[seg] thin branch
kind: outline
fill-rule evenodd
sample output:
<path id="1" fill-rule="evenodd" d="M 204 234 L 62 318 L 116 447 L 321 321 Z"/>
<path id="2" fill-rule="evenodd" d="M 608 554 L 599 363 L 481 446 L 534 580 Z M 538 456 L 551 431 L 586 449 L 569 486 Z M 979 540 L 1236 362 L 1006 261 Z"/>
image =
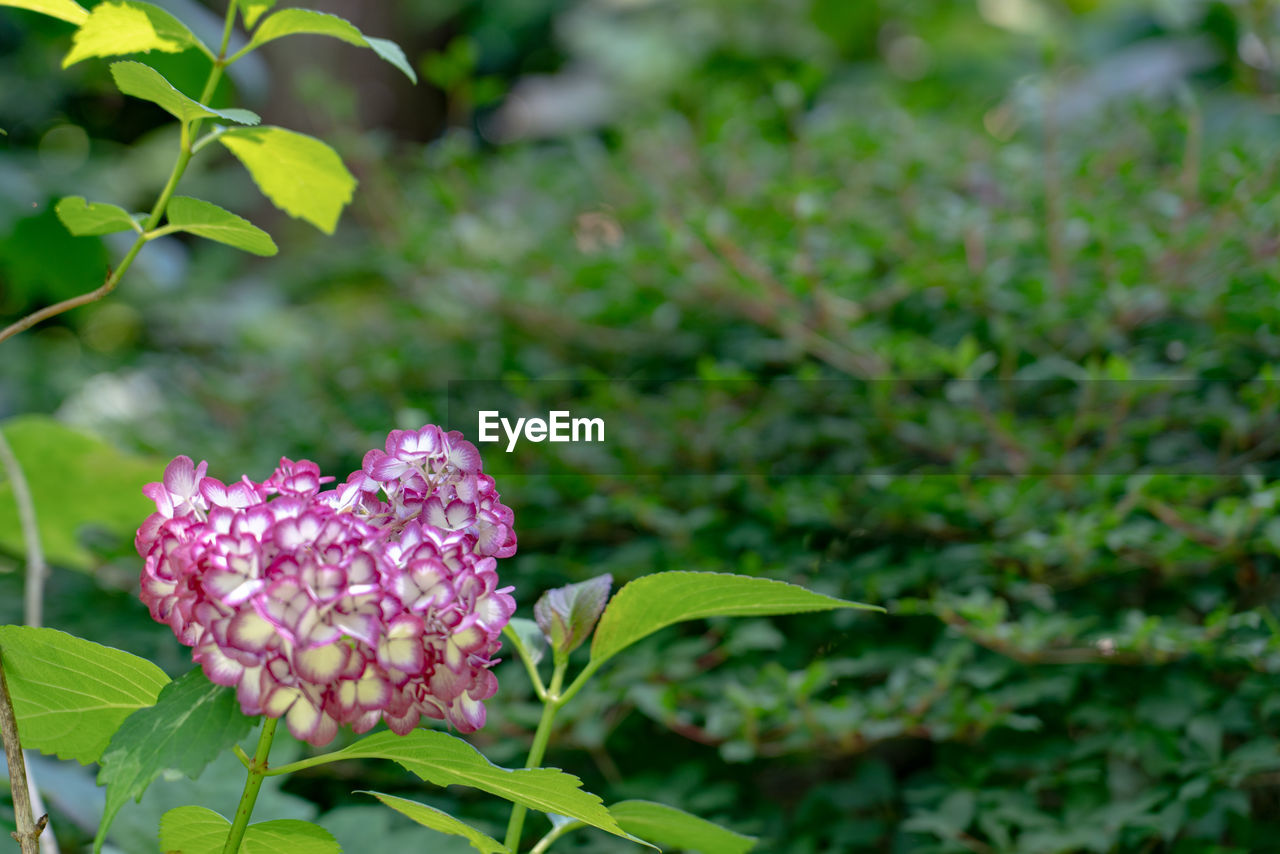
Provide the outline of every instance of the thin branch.
<path id="1" fill-rule="evenodd" d="M 10 481 L 23 533 L 26 556 L 26 569 L 24 603 L 24 623 L 29 626 L 42 625 L 43 591 L 47 569 L 41 544 L 34 502 L 21 465 L 4 435 L 0 431 L 0 465 L 6 472 Z M 24 765 L 22 771 L 33 812 L 45 812 L 34 775 Z M 40 847 L 45 854 L 57 854 L 58 848 L 52 828 L 40 838 Z M 5 698 L 5 710 L 0 710 L 0 714 L 13 714 L 11 706 Z"/>
<path id="2" fill-rule="evenodd" d="M 40 854 L 39 837 L 47 822 L 48 816 L 44 814 L 37 822 L 33 815 L 25 764 L 16 720 L 3 670 L 3 650 L 0 648 L 0 734 L 3 738 L 17 829 L 10 834 L 19 843 L 22 854 Z"/>
<path id="3" fill-rule="evenodd" d="M 42 622 L 43 587 L 47 569 L 40 541 L 35 505 L 21 465 L 4 435 L 0 431 L 0 465 L 5 471 L 11 484 L 24 539 L 27 566 L 26 571 L 24 607 L 24 623 L 28 626 L 40 626 Z"/>

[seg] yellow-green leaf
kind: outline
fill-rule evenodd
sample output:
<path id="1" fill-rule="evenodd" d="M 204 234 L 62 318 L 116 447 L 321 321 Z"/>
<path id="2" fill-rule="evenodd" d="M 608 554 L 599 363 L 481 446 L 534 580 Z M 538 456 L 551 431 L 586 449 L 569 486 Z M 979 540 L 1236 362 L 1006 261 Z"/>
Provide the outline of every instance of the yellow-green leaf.
<path id="1" fill-rule="evenodd" d="M 332 148 L 318 139 L 281 128 L 268 126 L 259 128 L 234 128 L 223 133 L 217 138 L 244 165 L 259 188 L 275 205 L 291 215 L 308 221 L 324 232 L 332 234 L 343 207 L 351 200 L 357 182 Z"/>
<path id="2" fill-rule="evenodd" d="M 461 785 L 479 789 L 533 809 L 565 816 L 633 841 L 639 841 L 622 830 L 597 796 L 581 789 L 581 781 L 576 777 L 554 768 L 511 770 L 494 765 L 467 742 L 439 731 L 418 729 L 402 737 L 388 731 L 371 735 L 337 752 L 342 757 L 390 759 L 421 778 L 438 786 Z"/>
<path id="3" fill-rule="evenodd" d="M 275 255 L 278 250 L 269 234 L 246 220 L 214 204 L 190 197 L 177 196 L 172 198 L 167 209 L 168 223 L 175 228 L 261 256 Z"/>
<path id="4" fill-rule="evenodd" d="M 169 679 L 160 668 L 143 658 L 52 629 L 17 626 L 0 626 L 0 651 L 23 746 L 86 764 L 99 760 L 117 727 L 137 709 L 152 706 Z"/>
<path id="5" fill-rule="evenodd" d="M 244 22 L 245 27 L 251 29 L 263 14 L 275 5 L 276 0 L 241 0 L 239 6 Z"/>
<path id="6" fill-rule="evenodd" d="M 160 842 L 165 854 L 221 854 L 230 828 L 230 823 L 219 814 L 207 808 L 196 806 L 186 806 L 168 810 L 160 821 Z M 293 854 L 341 854 L 341 848 L 331 834 L 314 823 L 297 820 L 276 820 L 252 824 L 247 827 L 237 854 L 279 854 L 284 851 Z"/>
<path id="7" fill-rule="evenodd" d="M 156 70 L 142 63 L 134 61 L 119 61 L 111 64 L 111 72 L 118 88 L 126 95 L 153 102 L 184 122 L 202 118 L 220 118 L 246 125 L 256 125 L 260 120 L 256 113 L 241 109 L 214 109 L 195 101 L 178 90 Z"/>
<path id="8" fill-rule="evenodd" d="M 360 30 L 348 21 L 338 16 L 312 10 L 291 8 L 279 11 L 262 21 L 245 50 L 252 50 L 268 42 L 288 35 L 309 34 L 329 36 L 357 46 L 370 48 L 382 58 L 400 70 L 416 83 L 416 74 L 399 46 L 390 40 L 365 36 Z"/>
<path id="9" fill-rule="evenodd" d="M 82 528 L 91 524 L 130 542 L 142 521 L 156 508 L 140 491 L 146 483 L 160 480 L 165 462 L 156 459 L 126 454 L 94 436 L 69 427 L 47 416 L 19 416 L 0 425 L 25 473 L 36 509 L 40 539 L 48 561 L 61 566 L 84 570 L 94 566 L 94 555 L 78 540 Z M 22 531 L 11 486 L 0 471 L 0 549 L 19 555 L 23 550 Z"/>
<path id="10" fill-rule="evenodd" d="M 364 794 L 372 795 L 385 805 L 394 809 L 420 824 L 437 831 L 467 839 L 471 846 L 483 854 L 510 854 L 509 849 L 498 841 L 447 813 L 425 804 L 394 796 L 366 790 Z"/>
<path id="11" fill-rule="evenodd" d="M 89 16 L 89 12 L 73 0 L 0 0 L 0 6 L 9 6 L 39 12 L 78 25 L 82 24 Z"/>
<path id="12" fill-rule="evenodd" d="M 884 610 L 875 606 L 843 600 L 810 591 L 802 587 L 778 581 L 723 573 L 672 571 L 644 576 L 624 586 L 608 604 L 596 629 L 591 649 L 591 663 L 597 666 L 631 644 L 660 629 L 678 622 L 716 616 L 765 616 L 840 609 Z"/>
<path id="13" fill-rule="evenodd" d="M 658 845 L 684 850 L 696 851 L 702 854 L 745 854 L 755 846 L 756 839 L 728 830 L 699 817 L 667 805 L 643 800 L 628 800 L 610 806 L 609 810 L 625 830 Z"/>
<path id="14" fill-rule="evenodd" d="M 104 203 L 88 203 L 83 197 L 74 196 L 61 199 L 54 208 L 59 219 L 66 227 L 70 233 L 76 236 L 92 236 L 130 230 L 138 230 L 139 226 L 128 212 L 117 206 Z"/>
<path id="15" fill-rule="evenodd" d="M 108 0 L 94 7 L 73 36 L 73 46 L 63 61 L 63 68 L 88 58 L 155 51 L 174 53 L 196 48 L 212 58 L 211 52 L 181 21 L 160 7 L 136 0 Z"/>

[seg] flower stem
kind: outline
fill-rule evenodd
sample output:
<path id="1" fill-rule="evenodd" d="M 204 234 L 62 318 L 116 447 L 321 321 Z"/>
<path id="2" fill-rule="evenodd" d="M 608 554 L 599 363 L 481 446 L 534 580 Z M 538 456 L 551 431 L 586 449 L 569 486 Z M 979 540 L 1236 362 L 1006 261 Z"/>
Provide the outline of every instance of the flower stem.
<path id="1" fill-rule="evenodd" d="M 279 718 L 264 718 L 263 727 L 254 756 L 248 768 L 246 783 L 230 831 L 223 849 L 223 854 L 237 854 L 268 768 L 268 756 Z"/>
<path id="2" fill-rule="evenodd" d="M 560 694 L 568 662 L 563 660 L 556 663 L 550 684 L 543 699 L 544 707 L 526 762 L 525 768 L 535 768 L 540 766 L 549 742 L 556 714 L 565 701 Z M 512 852 L 517 850 L 522 832 L 527 809 L 524 805 L 514 804 L 510 816 L 504 844 Z"/>

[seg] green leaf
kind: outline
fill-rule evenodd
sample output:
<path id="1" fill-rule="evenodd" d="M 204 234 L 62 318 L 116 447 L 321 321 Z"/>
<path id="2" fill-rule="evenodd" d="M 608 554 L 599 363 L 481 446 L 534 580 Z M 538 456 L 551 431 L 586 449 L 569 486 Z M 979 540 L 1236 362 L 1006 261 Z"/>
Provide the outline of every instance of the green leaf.
<path id="1" fill-rule="evenodd" d="M 275 255 L 278 250 L 269 234 L 246 220 L 214 204 L 190 197 L 176 196 L 171 199 L 167 209 L 168 223 L 175 228 L 261 256 Z"/>
<path id="2" fill-rule="evenodd" d="M 581 789 L 581 781 L 576 777 L 554 768 L 511 770 L 494 765 L 467 742 L 442 732 L 429 730 L 415 730 L 403 737 L 387 732 L 374 734 L 334 754 L 350 758 L 371 758 L 390 759 L 426 781 L 439 786 L 462 785 L 479 789 L 533 809 L 567 816 L 619 836 L 637 841 L 622 830 L 597 796 Z"/>
<path id="3" fill-rule="evenodd" d="M 223 133 L 218 138 L 244 165 L 259 188 L 275 205 L 291 215 L 308 221 L 326 233 L 332 234 L 343 207 L 351 200 L 357 182 L 333 149 L 318 139 L 281 128 L 268 126 L 259 128 L 236 128 Z"/>
<path id="4" fill-rule="evenodd" d="M 83 197 L 74 196 L 61 199 L 55 209 L 58 217 L 72 235 L 79 236 L 93 236 L 129 230 L 138 230 L 138 225 L 128 212 L 117 206 L 104 203 L 88 203 Z"/>
<path id="5" fill-rule="evenodd" d="M 99 849 L 116 814 L 131 799 L 140 800 L 150 783 L 165 770 L 174 769 L 193 779 L 197 778 L 208 763 L 247 734 L 254 722 L 241 712 L 234 690 L 210 682 L 199 667 L 161 689 L 155 705 L 137 711 L 130 715 L 111 738 L 108 748 L 102 756 L 98 784 L 107 786 L 105 810 L 95 838 L 95 851 Z"/>
<path id="6" fill-rule="evenodd" d="M 622 828 L 637 836 L 659 845 L 708 854 L 744 854 L 755 846 L 756 839 L 728 830 L 701 818 L 670 806 L 643 800 L 628 800 L 612 805 L 609 809 Z"/>
<path id="7" fill-rule="evenodd" d="M 175 53 L 196 47 L 212 59 L 212 53 L 181 21 L 165 10 L 151 4 L 134 0 L 108 0 L 94 7 L 73 36 L 73 46 L 63 61 L 64 68 L 88 58 L 155 51 Z"/>
<path id="8" fill-rule="evenodd" d="M 244 22 L 245 27 L 251 29 L 263 14 L 275 5 L 276 0 L 241 0 L 239 5 Z"/>
<path id="9" fill-rule="evenodd" d="M 137 709 L 152 705 L 169 678 L 154 664 L 137 656 L 52 629 L 15 626 L 0 626 L 0 650 L 3 654 L 5 673 L 24 746 L 85 764 L 98 761 L 120 724 Z"/>
<path id="10" fill-rule="evenodd" d="M 90 524 L 131 542 L 141 521 L 156 509 L 153 503 L 140 492 L 145 483 L 160 480 L 165 465 L 162 461 L 123 453 L 100 439 L 73 429 L 46 416 L 31 415 L 14 418 L 0 425 L 26 476 L 36 508 L 40 538 L 47 560 L 61 566 L 86 570 L 94 565 L 94 555 L 77 540 L 80 529 Z M 17 555 L 23 553 L 23 539 L 11 485 L 6 481 L 0 482 L 0 548 Z"/>
<path id="11" fill-rule="evenodd" d="M 341 854 L 341 848 L 332 834 L 316 824 L 296 820 L 275 820 L 250 825 L 247 829 L 238 854 L 280 854 L 284 852 L 291 854 Z"/>
<path id="12" fill-rule="evenodd" d="M 612 575 L 605 574 L 589 580 L 546 591 L 535 604 L 534 612 L 538 627 L 559 660 L 578 648 L 590 635 L 606 605 L 612 585 Z"/>
<path id="13" fill-rule="evenodd" d="M 399 46 L 390 40 L 367 37 L 349 21 L 335 15 L 311 10 L 290 8 L 274 13 L 260 24 L 245 50 L 251 50 L 273 40 L 286 36 L 298 34 L 313 34 L 333 37 L 353 45 L 370 48 L 379 56 L 400 70 L 416 83 L 416 74 Z"/>
<path id="14" fill-rule="evenodd" d="M 241 124 L 254 125 L 261 121 L 258 115 L 250 111 L 241 109 L 229 109 L 215 110 L 188 97 L 175 88 L 156 70 L 142 63 L 133 61 L 119 61 L 111 64 L 111 72 L 118 88 L 122 93 L 155 103 L 182 121 L 187 122 L 205 117 L 221 118 Z"/>
<path id="15" fill-rule="evenodd" d="M 841 608 L 883 610 L 875 606 L 843 600 L 810 591 L 799 586 L 773 580 L 721 573 L 672 571 L 644 576 L 624 586 L 610 602 L 597 627 L 591 650 L 591 663 L 598 665 L 633 643 L 660 629 L 678 622 L 716 616 L 764 616 L 819 611 Z"/>
<path id="16" fill-rule="evenodd" d="M 162 817 L 160 825 L 160 842 L 165 854 L 221 854 L 231 823 L 213 810 L 197 806 L 185 806 L 170 810 Z M 342 849 L 330 833 L 314 823 L 291 819 L 270 821 L 248 825 L 237 854 L 279 854 L 286 851 L 290 854 L 341 854 Z"/>
<path id="17" fill-rule="evenodd" d="M 198 806 L 184 806 L 167 811 L 161 819 L 159 835 L 162 849 L 168 854 L 221 854 L 231 823 L 211 809 Z"/>
<path id="18" fill-rule="evenodd" d="M 443 833 L 466 838 L 472 847 L 484 854 L 510 854 L 509 849 L 491 837 L 479 831 L 447 813 L 430 806 L 402 798 L 371 791 L 362 792 L 376 797 L 379 801 L 424 826 Z"/>
<path id="19" fill-rule="evenodd" d="M 89 12 L 73 0 L 0 0 L 0 6 L 10 6 L 38 12 L 78 25 L 82 24 L 89 16 Z"/>

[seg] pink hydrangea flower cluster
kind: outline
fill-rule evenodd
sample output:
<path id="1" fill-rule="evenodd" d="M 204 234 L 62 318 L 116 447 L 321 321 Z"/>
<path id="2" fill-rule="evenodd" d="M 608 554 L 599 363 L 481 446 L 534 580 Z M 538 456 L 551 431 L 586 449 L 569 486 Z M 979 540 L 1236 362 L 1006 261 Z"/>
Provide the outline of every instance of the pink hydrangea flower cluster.
<path id="1" fill-rule="evenodd" d="M 206 475 L 207 466 L 180 455 L 167 466 L 163 480 L 143 488 L 158 507 L 137 532 L 136 547 L 145 560 L 140 596 L 156 620 L 168 624 L 214 683 L 234 687 L 245 714 L 284 717 L 293 735 L 318 746 L 332 741 L 342 723 L 364 733 L 382 719 L 398 734 L 414 729 L 424 714 L 470 733 L 485 723 L 484 701 L 498 689 L 492 670 L 502 631 L 516 607 L 509 588 L 498 588 L 496 559 L 516 552 L 512 510 L 501 504 L 492 479 L 482 473 L 479 453 L 460 434 L 429 425 L 417 431 L 392 431 L 383 451 L 370 451 L 361 469 L 335 490 L 320 491 L 326 481 L 313 462 L 286 460 L 261 484 L 246 478 L 227 484 Z"/>

